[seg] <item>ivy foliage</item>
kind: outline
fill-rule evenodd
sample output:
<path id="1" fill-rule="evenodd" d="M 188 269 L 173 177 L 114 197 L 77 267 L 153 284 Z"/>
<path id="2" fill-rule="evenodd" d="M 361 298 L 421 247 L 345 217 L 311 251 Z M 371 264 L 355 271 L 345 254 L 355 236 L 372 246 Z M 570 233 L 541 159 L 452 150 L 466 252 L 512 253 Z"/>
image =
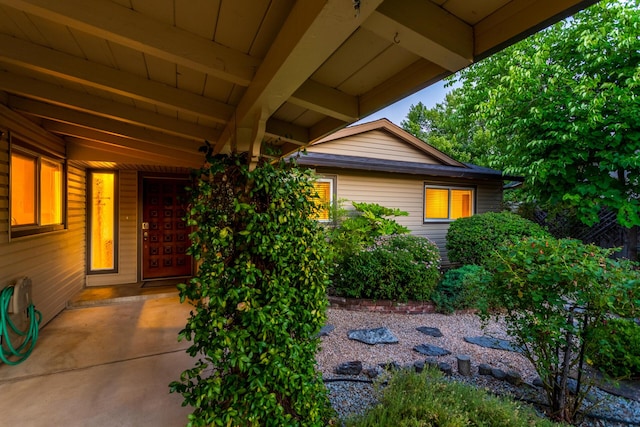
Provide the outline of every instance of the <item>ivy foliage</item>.
<path id="1" fill-rule="evenodd" d="M 460 218 L 451 223 L 446 236 L 446 246 L 450 261 L 463 264 L 484 265 L 488 262 L 493 252 L 505 241 L 518 241 L 525 237 L 545 237 L 549 235 L 544 229 L 534 222 L 521 217 L 515 214 L 506 211 L 501 213 L 489 212 L 469 217 Z"/>
<path id="2" fill-rule="evenodd" d="M 171 390 L 183 394 L 185 404 L 195 408 L 189 418 L 189 426 L 324 426 L 332 415 L 323 381 L 315 369 L 315 357 L 318 347 L 317 333 L 325 321 L 326 289 L 330 271 L 325 261 L 327 248 L 323 233 L 313 218 L 315 213 L 313 177 L 288 163 L 274 165 L 262 162 L 251 172 L 244 155 L 208 157 L 204 168 L 196 171 L 187 223 L 193 227 L 190 252 L 198 262 L 198 274 L 187 283 L 179 285 L 181 301 L 188 301 L 195 307 L 179 337 L 193 342 L 186 352 L 199 359 L 194 367 L 183 372 L 179 380 L 171 383 Z"/>
<path id="3" fill-rule="evenodd" d="M 509 242 L 499 248 L 490 264 L 494 279 L 485 289 L 485 293 L 503 307 L 508 331 L 533 365 L 542 380 L 553 417 L 562 421 L 572 422 L 589 389 L 585 385 L 585 350 L 594 347 L 595 335 L 588 333 L 592 326 L 600 324 L 612 315 L 635 318 L 640 308 L 640 275 L 629 261 L 611 259 L 612 250 L 584 244 L 576 240 L 531 237 L 514 243 Z M 570 393 L 568 387 L 569 375 L 578 371 L 577 394 Z M 603 353 L 611 350 L 605 346 L 597 346 Z M 613 353 L 606 356 L 613 358 Z"/>

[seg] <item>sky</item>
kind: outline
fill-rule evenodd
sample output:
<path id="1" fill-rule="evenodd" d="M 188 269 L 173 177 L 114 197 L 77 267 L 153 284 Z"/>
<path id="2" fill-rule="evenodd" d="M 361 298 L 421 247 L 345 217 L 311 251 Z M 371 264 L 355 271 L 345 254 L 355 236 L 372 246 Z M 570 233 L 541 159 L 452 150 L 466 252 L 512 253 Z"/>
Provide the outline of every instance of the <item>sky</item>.
<path id="1" fill-rule="evenodd" d="M 440 81 L 399 101 L 394 104 L 368 116 L 355 123 L 358 124 L 370 122 L 382 118 L 386 118 L 396 125 L 400 126 L 402 121 L 405 120 L 411 106 L 421 102 L 428 108 L 433 108 L 436 104 L 444 101 L 445 95 L 453 89 L 452 87 L 445 87 L 445 81 Z"/>

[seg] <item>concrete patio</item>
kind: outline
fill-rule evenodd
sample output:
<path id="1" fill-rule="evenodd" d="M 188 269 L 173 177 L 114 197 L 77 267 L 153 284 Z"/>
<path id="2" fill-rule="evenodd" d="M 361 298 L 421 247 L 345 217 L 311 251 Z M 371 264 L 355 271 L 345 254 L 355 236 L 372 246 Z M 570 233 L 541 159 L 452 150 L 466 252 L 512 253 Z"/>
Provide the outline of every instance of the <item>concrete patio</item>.
<path id="1" fill-rule="evenodd" d="M 31 426 L 180 426 L 186 424 L 190 408 L 181 406 L 182 395 L 169 393 L 168 383 L 177 379 L 183 370 L 193 365 L 193 360 L 184 352 L 189 344 L 177 341 L 178 332 L 183 328 L 190 309 L 188 304 L 180 304 L 175 289 L 159 288 L 134 295 L 124 287 L 124 295 L 100 300 L 94 295 L 89 299 L 75 299 L 75 308 L 65 310 L 40 330 L 40 336 L 32 355 L 18 366 L 0 365 L 0 425 Z"/>

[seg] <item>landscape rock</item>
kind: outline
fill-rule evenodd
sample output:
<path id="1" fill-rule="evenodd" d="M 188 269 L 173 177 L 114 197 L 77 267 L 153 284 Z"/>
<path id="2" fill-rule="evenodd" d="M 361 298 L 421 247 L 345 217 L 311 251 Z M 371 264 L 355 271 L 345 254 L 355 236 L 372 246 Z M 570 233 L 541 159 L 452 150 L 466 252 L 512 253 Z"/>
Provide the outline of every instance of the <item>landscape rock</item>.
<path id="1" fill-rule="evenodd" d="M 492 371 L 493 367 L 491 365 L 482 363 L 484 364 L 482 364 L 478 365 L 478 370 L 480 375 L 492 375 Z"/>
<path id="2" fill-rule="evenodd" d="M 374 379 L 381 375 L 383 371 L 382 368 L 378 367 L 373 367 L 363 370 L 363 372 L 368 378 Z"/>
<path id="3" fill-rule="evenodd" d="M 514 370 L 510 370 L 506 372 L 506 381 L 514 385 L 520 385 L 523 381 L 521 376 L 520 373 Z"/>
<path id="4" fill-rule="evenodd" d="M 509 341 L 497 338 L 486 336 L 480 336 L 476 337 L 464 337 L 464 341 L 474 344 L 487 348 L 502 350 L 506 351 L 519 352 L 520 350 Z"/>
<path id="5" fill-rule="evenodd" d="M 437 357 L 451 354 L 451 352 L 443 348 L 436 346 L 428 344 L 422 344 L 414 347 L 414 351 L 416 351 L 424 355 L 429 356 Z"/>
<path id="6" fill-rule="evenodd" d="M 349 361 L 351 362 L 346 362 L 339 365 L 335 368 L 335 373 L 339 375 L 359 375 L 362 371 L 363 367 L 361 361 Z"/>
<path id="7" fill-rule="evenodd" d="M 420 326 L 422 327 L 417 327 L 416 330 L 430 336 L 438 338 L 443 336 L 442 332 L 437 328 L 433 327 L 432 327 Z"/>
<path id="8" fill-rule="evenodd" d="M 491 372 L 492 376 L 497 379 L 500 380 L 505 380 L 507 375 L 503 370 L 497 368 L 493 368 Z"/>
<path id="9" fill-rule="evenodd" d="M 330 324 L 327 324 L 321 328 L 318 334 L 318 337 L 327 336 L 335 329 L 335 326 Z"/>
<path id="10" fill-rule="evenodd" d="M 425 362 L 423 361 L 415 361 L 413 365 L 414 369 L 416 373 L 422 373 L 424 370 L 425 366 Z"/>
<path id="11" fill-rule="evenodd" d="M 380 327 L 381 328 L 352 330 L 348 331 L 348 339 L 359 341 L 370 345 L 381 344 L 394 344 L 398 343 L 398 339 L 394 336 L 388 328 Z"/>
<path id="12" fill-rule="evenodd" d="M 452 375 L 453 371 L 451 365 L 445 362 L 441 362 L 438 364 L 438 368 L 446 375 Z"/>
<path id="13" fill-rule="evenodd" d="M 402 367 L 398 362 L 394 361 L 391 362 L 383 363 L 378 364 L 380 365 L 378 366 L 387 371 L 389 371 L 400 370 Z"/>

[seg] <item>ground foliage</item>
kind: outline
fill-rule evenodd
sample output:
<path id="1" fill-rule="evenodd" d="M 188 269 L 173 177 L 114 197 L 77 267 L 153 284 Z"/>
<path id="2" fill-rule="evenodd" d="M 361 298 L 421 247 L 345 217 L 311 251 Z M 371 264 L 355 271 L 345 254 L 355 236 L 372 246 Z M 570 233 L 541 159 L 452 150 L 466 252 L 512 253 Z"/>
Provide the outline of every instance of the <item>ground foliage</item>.
<path id="1" fill-rule="evenodd" d="M 363 415 L 354 417 L 346 422 L 346 426 L 353 427 L 395 426 L 400 427 L 453 427 L 476 426 L 511 427 L 548 427 L 558 425 L 538 416 L 533 409 L 506 399 L 493 396 L 471 385 L 445 379 L 441 373 L 434 369 L 428 369 L 419 374 L 409 370 L 396 371 L 386 385 L 378 389 L 380 396 L 380 403 L 369 410 Z"/>
<path id="2" fill-rule="evenodd" d="M 640 277 L 633 264 L 625 260 L 611 259 L 612 250 L 584 244 L 576 240 L 549 238 L 527 238 L 517 242 L 508 242 L 499 248 L 489 265 L 494 280 L 485 288 L 484 294 L 498 302 L 503 309 L 498 315 L 504 316 L 508 331 L 529 361 L 533 364 L 542 381 L 553 417 L 563 421 L 573 422 L 588 391 L 591 380 L 585 377 L 585 350 L 597 348 L 609 359 L 615 357 L 610 348 L 593 341 L 595 337 L 589 333 L 592 326 L 601 324 L 612 316 L 637 317 L 640 306 Z M 577 393 L 569 393 L 569 377 L 577 371 Z"/>
<path id="3" fill-rule="evenodd" d="M 245 155 L 208 157 L 204 167 L 196 171 L 187 222 L 193 227 L 191 252 L 199 266 L 197 275 L 187 283 L 179 286 L 181 301 L 187 300 L 195 307 L 179 337 L 193 341 L 187 352 L 198 360 L 194 367 L 183 372 L 179 380 L 171 383 L 171 390 L 184 395 L 184 404 L 195 408 L 189 419 L 189 426 L 325 426 L 331 412 L 325 388 L 315 366 L 315 355 L 318 349 L 317 333 L 325 321 L 326 293 L 330 268 L 325 262 L 327 248 L 323 233 L 314 219 L 315 210 L 313 176 L 286 163 L 273 164 L 262 162 L 250 172 Z"/>
<path id="4" fill-rule="evenodd" d="M 533 236 L 544 237 L 549 235 L 544 229 L 535 223 L 518 215 L 506 211 L 502 212 L 489 212 L 468 217 L 460 218 L 451 223 L 446 234 L 446 246 L 450 261 L 466 265 L 485 265 L 497 248 L 505 241 L 518 241 L 525 237 Z"/>

